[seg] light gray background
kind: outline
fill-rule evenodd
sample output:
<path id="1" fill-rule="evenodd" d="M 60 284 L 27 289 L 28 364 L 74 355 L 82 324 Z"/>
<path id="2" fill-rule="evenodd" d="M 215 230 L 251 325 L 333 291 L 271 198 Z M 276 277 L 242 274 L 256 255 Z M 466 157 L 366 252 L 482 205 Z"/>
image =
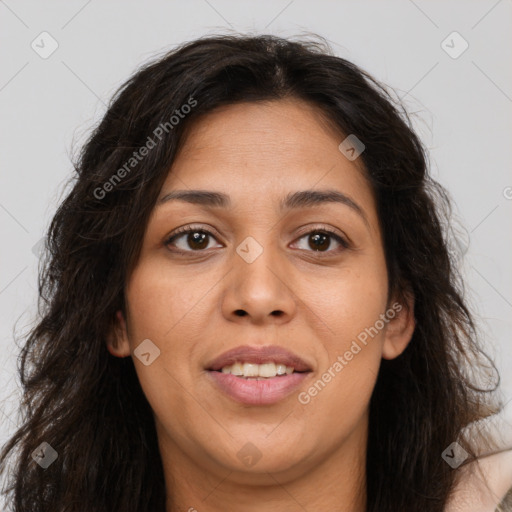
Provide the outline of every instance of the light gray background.
<path id="1" fill-rule="evenodd" d="M 182 1 L 10 1 L 0 1 L 0 37 L 1 177 L 0 202 L 1 249 L 0 284 L 0 445 L 16 427 L 16 346 L 13 341 L 14 322 L 20 331 L 32 325 L 35 311 L 38 261 L 32 247 L 40 240 L 65 190 L 64 185 L 71 173 L 70 153 L 78 148 L 105 111 L 105 106 L 115 89 L 142 63 L 157 53 L 204 34 L 231 30 L 292 36 L 311 31 L 327 37 L 336 53 L 358 64 L 401 94 L 408 110 L 415 113 L 415 126 L 430 151 L 433 175 L 451 191 L 462 226 L 462 252 L 470 242 L 463 263 L 469 301 L 477 314 L 488 352 L 495 357 L 502 375 L 504 399 L 512 401 L 512 273 L 511 269 L 512 239 L 512 43 L 512 0 L 450 1 L 308 1 L 304 0 L 254 1 L 202 0 Z M 469 43 L 469 48 L 457 58 L 450 57 L 440 44 L 455 30 Z M 58 49 L 45 60 L 31 48 L 32 40 L 42 46 L 40 34 L 45 30 L 58 42 Z M 454 52 L 461 48 L 459 40 L 447 40 Z"/>

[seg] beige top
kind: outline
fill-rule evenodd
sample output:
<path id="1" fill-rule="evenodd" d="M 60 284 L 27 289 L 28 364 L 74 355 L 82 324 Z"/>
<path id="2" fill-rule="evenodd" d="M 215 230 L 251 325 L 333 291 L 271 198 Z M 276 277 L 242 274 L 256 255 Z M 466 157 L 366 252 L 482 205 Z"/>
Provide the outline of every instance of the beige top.
<path id="1" fill-rule="evenodd" d="M 501 511 L 512 512 L 509 496 L 505 500 L 505 496 L 512 491 L 512 449 L 508 451 L 490 456 L 477 462 L 470 463 L 460 469 L 469 475 L 461 481 L 445 511 L 450 512 L 490 512 Z M 486 479 L 476 471 L 470 472 L 470 467 L 477 463 L 481 469 Z M 509 501 L 508 505 L 504 501 Z"/>
<path id="2" fill-rule="evenodd" d="M 461 475 L 461 480 L 444 512 L 512 512 L 512 410 L 509 406 L 507 411 L 502 411 L 501 415 L 496 415 L 485 421 L 489 433 L 498 441 L 499 449 L 504 449 L 505 451 L 488 456 L 460 467 Z"/>

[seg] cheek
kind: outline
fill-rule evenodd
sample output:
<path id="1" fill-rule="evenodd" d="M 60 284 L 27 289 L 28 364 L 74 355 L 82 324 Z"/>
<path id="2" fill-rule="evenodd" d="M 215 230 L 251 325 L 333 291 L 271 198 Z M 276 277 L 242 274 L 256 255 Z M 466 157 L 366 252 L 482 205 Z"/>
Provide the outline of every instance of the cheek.
<path id="1" fill-rule="evenodd" d="M 367 264 L 347 268 L 332 278 L 309 283 L 308 289 L 304 291 L 305 300 L 318 316 L 319 322 L 324 323 L 326 327 L 324 340 L 327 344 L 328 351 L 347 350 L 352 339 L 356 339 L 358 334 L 373 326 L 386 309 L 388 288 L 387 287 L 387 276 L 385 266 L 377 260 Z"/>
<path id="2" fill-rule="evenodd" d="M 193 422 L 193 415 L 189 410 L 189 393 L 183 390 L 191 390 L 190 369 L 185 363 L 190 359 L 188 355 L 189 343 L 181 343 L 183 334 L 179 330 L 182 322 L 178 322 L 186 313 L 185 308 L 179 298 L 180 293 L 172 294 L 163 280 L 146 277 L 142 272 L 132 280 L 132 288 L 126 293 L 130 307 L 129 338 L 136 374 L 143 392 L 152 410 L 156 422 L 165 425 L 167 430 L 175 439 L 186 438 L 186 430 L 182 427 Z M 133 352 L 142 341 L 148 339 L 158 348 L 157 357 L 148 365 L 141 362 Z M 176 421 L 176 411 L 180 411 L 179 421 Z"/>
<path id="3" fill-rule="evenodd" d="M 198 315 L 201 308 L 201 302 L 205 293 L 206 279 L 201 279 L 201 277 L 188 275 L 184 277 L 178 270 L 173 271 L 169 266 L 162 265 L 159 261 L 149 259 L 146 263 L 136 268 L 131 277 L 126 293 L 130 313 L 131 341 L 148 338 L 157 340 L 162 344 L 168 345 L 170 340 L 177 336 L 184 324 L 190 325 L 190 318 Z"/>
<path id="4" fill-rule="evenodd" d="M 337 366 L 332 364 L 317 376 L 299 397 L 301 407 L 296 417 L 307 426 L 311 425 L 313 430 L 321 433 L 320 445 L 324 445 L 327 451 L 333 440 L 345 439 L 355 433 L 360 432 L 364 427 L 370 400 L 376 382 L 378 357 L 376 362 L 375 354 L 368 353 L 365 357 L 367 363 L 363 363 L 363 359 L 354 359 L 345 366 Z"/>
<path id="5" fill-rule="evenodd" d="M 386 324 L 380 315 L 385 315 L 387 302 L 387 276 L 384 264 L 374 261 L 373 264 L 347 269 L 334 280 L 325 281 L 321 287 L 314 288 L 314 293 L 309 295 L 309 305 L 318 315 L 317 326 L 325 326 L 318 340 L 323 344 L 319 372 L 304 398 L 304 402 L 310 399 L 317 404 L 311 408 L 327 409 L 332 408 L 349 422 L 363 413 L 373 390 L 381 361 L 382 347 Z"/>
<path id="6" fill-rule="evenodd" d="M 183 388 L 190 389 L 197 371 L 193 348 L 197 345 L 196 340 L 201 339 L 211 318 L 211 311 L 204 311 L 208 304 L 204 297 L 215 281 L 197 275 L 185 277 L 154 259 L 148 258 L 132 272 L 126 291 L 126 295 L 129 306 L 128 327 L 129 339 L 132 353 L 143 340 L 149 339 L 158 347 L 159 355 L 150 365 L 143 365 L 134 354 L 134 363 L 139 380 L 146 396 L 157 416 L 169 414 L 169 408 L 184 411 L 187 394 L 182 392 Z"/>
<path id="7" fill-rule="evenodd" d="M 305 420 L 315 422 L 319 431 L 325 432 L 326 438 L 335 438 L 341 432 L 349 433 L 356 430 L 366 413 L 379 371 L 385 327 L 380 329 L 375 327 L 382 327 L 380 317 L 386 310 L 387 282 L 379 272 L 363 272 L 348 271 L 336 283 L 323 288 L 324 294 L 318 294 L 314 308 L 322 317 L 318 323 L 327 325 L 319 339 L 323 346 L 318 372 L 310 382 L 302 395 L 298 397 L 303 407 L 300 413 Z"/>

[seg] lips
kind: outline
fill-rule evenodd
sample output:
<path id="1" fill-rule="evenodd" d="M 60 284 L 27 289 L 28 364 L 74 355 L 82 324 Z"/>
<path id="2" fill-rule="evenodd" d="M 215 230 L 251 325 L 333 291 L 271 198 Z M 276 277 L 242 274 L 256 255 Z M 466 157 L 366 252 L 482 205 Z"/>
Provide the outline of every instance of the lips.
<path id="1" fill-rule="evenodd" d="M 312 371 L 311 366 L 299 356 L 284 348 L 274 345 L 269 345 L 265 346 L 241 346 L 225 352 L 206 365 L 206 369 L 212 371 L 220 371 L 223 367 L 232 365 L 237 362 L 257 364 L 262 364 L 272 362 L 288 366 L 293 367 L 295 372 L 307 372 Z"/>
<path id="2" fill-rule="evenodd" d="M 226 374 L 216 371 L 209 371 L 207 376 L 218 391 L 236 402 L 249 406 L 268 406 L 278 403 L 287 398 L 300 389 L 311 374 L 308 372 L 298 373 L 266 379 L 258 380 L 259 379 L 247 380 L 230 374 Z"/>
<path id="3" fill-rule="evenodd" d="M 270 346 L 241 346 L 223 353 L 206 366 L 207 375 L 215 389 L 236 402 L 249 406 L 269 406 L 277 403 L 289 397 L 307 382 L 312 374 L 312 367 L 302 358 L 288 350 L 278 346 L 272 345 Z M 262 365 L 271 362 L 293 368 L 293 373 L 262 379 L 258 378 L 248 379 L 228 373 L 221 373 L 222 368 L 229 366 L 237 362 Z"/>

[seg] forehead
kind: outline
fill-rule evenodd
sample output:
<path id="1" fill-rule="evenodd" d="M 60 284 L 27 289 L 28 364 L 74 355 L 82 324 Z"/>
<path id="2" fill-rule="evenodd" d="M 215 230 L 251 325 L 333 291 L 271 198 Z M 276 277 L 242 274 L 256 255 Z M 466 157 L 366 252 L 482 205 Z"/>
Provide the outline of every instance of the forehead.
<path id="1" fill-rule="evenodd" d="M 334 148 L 334 154 L 338 156 L 338 145 L 344 137 L 328 120 L 320 109 L 304 101 L 295 99 L 259 102 L 247 102 L 223 106 L 203 116 L 188 129 L 182 149 L 177 160 L 184 159 L 190 160 L 198 159 L 205 154 L 213 156 L 222 161 L 235 163 L 249 159 L 268 162 L 268 167 L 278 156 L 280 161 L 300 161 L 304 158 L 323 164 Z M 175 166 L 181 163 L 176 161 Z"/>
<path id="2" fill-rule="evenodd" d="M 339 149 L 340 143 L 347 137 L 329 123 L 318 108 L 300 100 L 279 100 L 266 102 L 235 104 L 221 107 L 200 118 L 188 128 L 182 147 L 162 188 L 159 200 L 174 190 L 200 189 L 224 192 L 232 198 L 231 206 L 267 207 L 271 203 L 281 206 L 283 197 L 299 190 L 336 190 L 363 204 L 367 210 L 373 208 L 373 197 L 361 160 L 349 161 Z"/>

